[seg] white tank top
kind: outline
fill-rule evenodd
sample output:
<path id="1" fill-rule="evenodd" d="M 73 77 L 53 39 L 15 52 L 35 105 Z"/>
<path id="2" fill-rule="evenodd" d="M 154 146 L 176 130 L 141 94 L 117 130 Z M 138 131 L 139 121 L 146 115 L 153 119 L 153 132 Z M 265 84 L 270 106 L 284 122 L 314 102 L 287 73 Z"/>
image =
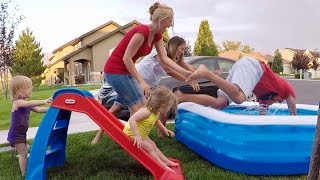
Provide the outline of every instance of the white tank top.
<path id="1" fill-rule="evenodd" d="M 166 75 L 166 73 L 162 67 L 159 61 L 159 60 L 156 59 L 157 51 L 154 49 L 153 49 L 150 54 L 144 57 L 140 63 L 136 64 L 136 68 L 144 80 L 149 86 L 154 87 L 157 85 L 160 80 L 162 76 Z"/>

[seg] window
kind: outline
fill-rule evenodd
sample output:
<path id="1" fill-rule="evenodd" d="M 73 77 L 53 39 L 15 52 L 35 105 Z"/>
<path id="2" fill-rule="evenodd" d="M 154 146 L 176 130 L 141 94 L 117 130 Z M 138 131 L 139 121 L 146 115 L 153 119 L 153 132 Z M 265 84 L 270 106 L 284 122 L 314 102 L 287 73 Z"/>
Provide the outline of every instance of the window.
<path id="1" fill-rule="evenodd" d="M 211 71 L 215 70 L 214 61 L 214 59 L 209 59 L 205 58 L 207 59 L 200 59 L 193 62 L 192 65 L 193 65 L 197 67 L 202 64 L 206 66 L 207 69 Z"/>
<path id="2" fill-rule="evenodd" d="M 224 72 L 228 72 L 230 71 L 232 67 L 235 62 L 222 59 L 217 59 L 217 62 L 220 68 L 220 70 L 222 70 Z"/>

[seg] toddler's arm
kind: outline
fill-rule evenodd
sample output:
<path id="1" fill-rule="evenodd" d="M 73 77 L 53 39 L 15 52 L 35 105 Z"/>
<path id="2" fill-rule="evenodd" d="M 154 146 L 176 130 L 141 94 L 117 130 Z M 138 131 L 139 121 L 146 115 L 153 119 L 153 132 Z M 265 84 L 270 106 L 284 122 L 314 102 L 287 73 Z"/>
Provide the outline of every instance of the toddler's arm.
<path id="1" fill-rule="evenodd" d="M 173 132 L 165 127 L 161 121 L 159 120 L 157 120 L 156 124 L 155 124 L 159 130 L 160 130 L 166 134 L 166 136 L 173 137 L 175 136 L 174 132 Z"/>
<path id="2" fill-rule="evenodd" d="M 138 130 L 136 121 L 140 121 L 144 120 L 150 116 L 151 112 L 146 108 L 142 108 L 139 110 L 130 117 L 128 121 L 130 125 L 130 128 L 134 135 L 134 145 L 135 145 L 139 148 L 143 147 L 142 146 L 142 138 Z"/>
<path id="3" fill-rule="evenodd" d="M 33 100 L 27 101 L 22 99 L 16 100 L 14 104 L 16 105 L 14 106 L 21 107 L 32 107 L 30 108 L 42 105 L 49 103 L 53 102 L 52 101 L 52 98 L 47 98 L 49 99 L 41 100 Z"/>

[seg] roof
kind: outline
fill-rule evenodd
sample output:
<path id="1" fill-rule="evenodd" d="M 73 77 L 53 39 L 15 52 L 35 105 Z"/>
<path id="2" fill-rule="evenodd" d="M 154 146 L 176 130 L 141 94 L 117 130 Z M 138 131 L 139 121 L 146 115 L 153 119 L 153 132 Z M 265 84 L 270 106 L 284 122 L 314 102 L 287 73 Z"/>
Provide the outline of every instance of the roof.
<path id="1" fill-rule="evenodd" d="M 307 50 L 305 49 L 298 49 L 290 48 L 286 48 L 284 49 L 288 49 L 296 53 L 303 53 Z"/>
<path id="2" fill-rule="evenodd" d="M 101 41 L 117 33 L 118 32 L 123 33 L 121 34 L 126 34 L 126 32 L 120 28 L 117 29 L 99 38 L 83 47 L 80 48 L 75 51 L 72 52 L 65 56 L 61 58 L 61 60 L 65 60 L 84 50 L 90 47 L 91 47 Z"/>
<path id="3" fill-rule="evenodd" d="M 190 63 L 199 59 L 205 59 L 209 58 L 207 59 L 213 59 L 211 58 L 216 59 L 221 59 L 229 61 L 231 61 L 235 62 L 235 60 L 233 59 L 227 58 L 216 56 L 191 56 L 187 57 L 184 57 L 184 60 L 189 63 Z"/>
<path id="4" fill-rule="evenodd" d="M 74 45 L 78 43 L 80 41 L 85 37 L 97 31 L 102 28 L 107 26 L 111 24 L 113 24 L 118 27 L 122 27 L 121 26 L 113 21 L 110 21 L 106 23 L 102 25 L 101 25 L 94 29 L 74 39 L 70 41 L 56 49 L 51 53 L 55 54 L 58 51 L 70 45 Z"/>
<path id="5" fill-rule="evenodd" d="M 228 50 L 230 51 L 226 51 L 219 53 L 219 55 L 220 57 L 229 58 L 229 59 L 238 60 L 242 57 L 249 56 L 249 54 L 242 52 L 238 50 Z"/>

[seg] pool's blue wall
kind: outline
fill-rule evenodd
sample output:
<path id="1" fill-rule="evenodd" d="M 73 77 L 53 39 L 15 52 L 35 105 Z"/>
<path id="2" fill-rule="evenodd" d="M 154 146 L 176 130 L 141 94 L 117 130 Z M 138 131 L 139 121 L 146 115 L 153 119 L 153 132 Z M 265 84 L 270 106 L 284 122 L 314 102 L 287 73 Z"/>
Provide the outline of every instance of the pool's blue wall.
<path id="1" fill-rule="evenodd" d="M 284 175 L 307 174 L 309 166 L 310 155 L 311 155 L 315 126 L 311 125 L 242 125 L 222 123 L 179 108 L 175 123 L 175 128 L 176 138 L 197 153 L 214 164 L 225 169 L 247 174 L 258 175 Z"/>

